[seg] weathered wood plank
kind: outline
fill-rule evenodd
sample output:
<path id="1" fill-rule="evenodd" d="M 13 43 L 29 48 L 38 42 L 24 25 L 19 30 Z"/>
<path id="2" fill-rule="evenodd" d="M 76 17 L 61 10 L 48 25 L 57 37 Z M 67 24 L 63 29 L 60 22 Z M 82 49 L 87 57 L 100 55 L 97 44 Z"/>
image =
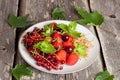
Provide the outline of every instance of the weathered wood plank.
<path id="1" fill-rule="evenodd" d="M 102 26 L 101 24 L 101 28 L 97 28 L 97 29 L 99 36 L 102 47 L 104 57 L 107 69 L 112 73 L 115 74 L 116 77 L 115 80 L 120 80 L 120 0 L 91 0 L 91 6 L 92 10 L 97 10 L 99 11 L 104 15 L 105 21 L 103 24 Z M 115 18 L 108 17 L 111 15 L 115 15 L 117 17 Z"/>
<path id="2" fill-rule="evenodd" d="M 9 26 L 7 22 L 8 16 L 11 12 L 12 13 L 17 14 L 18 2 L 18 0 L 7 0 L 9 1 L 4 0 L 0 0 L 0 80 L 10 80 L 12 79 L 11 70 L 11 69 L 13 65 L 14 60 L 15 48 L 15 29 L 13 29 Z"/>
<path id="3" fill-rule="evenodd" d="M 43 0 L 45 1 L 39 0 L 33 0 L 35 1 L 31 0 L 21 0 L 21 4 L 20 15 L 30 14 L 30 20 L 34 20 L 35 22 L 35 23 L 51 19 L 51 12 L 55 6 L 59 5 L 58 1 L 50 0 Z M 35 76 L 31 77 L 23 77 L 22 80 L 65 80 L 65 75 L 56 75 L 45 73 L 41 71 L 35 69 L 31 67 L 32 71 L 33 71 L 33 75 Z M 16 64 L 20 63 L 23 64 L 25 63 L 23 59 L 21 57 L 19 53 L 18 53 L 16 57 L 17 57 L 16 60 Z M 22 29 L 18 31 L 20 31 L 21 32 L 25 30 L 23 29 Z"/>
<path id="4" fill-rule="evenodd" d="M 20 15 L 24 15 L 29 13 L 30 15 L 30 19 L 35 21 L 35 23 L 38 22 L 47 20 L 52 19 L 51 17 L 51 13 L 54 8 L 58 6 L 63 8 L 65 11 L 66 19 L 69 20 L 74 20 L 79 18 L 74 8 L 74 5 L 78 5 L 87 10 L 89 10 L 87 3 L 87 0 L 83 0 L 79 1 L 80 0 L 73 0 L 75 1 L 71 0 L 46 0 L 42 1 L 38 0 L 30 1 L 32 0 L 22 0 L 20 12 Z M 97 72 L 101 71 L 102 69 L 102 64 L 100 59 L 100 55 L 94 63 L 93 65 L 92 65 L 88 68 L 84 70 L 73 74 L 61 75 L 54 75 L 42 72 L 32 68 L 32 70 L 34 74 L 34 76 L 32 77 L 24 77 L 21 79 L 26 80 L 39 80 L 37 79 L 41 80 L 92 80 Z M 23 59 L 21 57 L 19 53 L 20 52 L 18 52 L 16 60 L 16 64 L 21 63 L 25 63 Z M 92 31 L 95 31 L 93 30 L 95 29 L 91 28 Z M 21 32 L 24 30 L 20 30 Z M 66 79 L 65 78 L 66 76 Z"/>
<path id="5" fill-rule="evenodd" d="M 94 80 L 96 73 L 98 73 L 98 72 L 103 70 L 103 68 L 101 60 L 100 55 L 99 55 L 96 60 L 92 65 L 85 69 L 79 72 L 78 72 L 71 74 L 67 74 L 66 76 L 66 80 Z M 72 3 L 70 2 L 73 2 L 71 1 L 73 0 L 69 1 L 72 5 L 69 7 L 71 9 L 73 9 L 73 5 L 72 7 L 73 4 L 75 4 L 81 7 L 82 8 L 83 8 L 88 11 L 89 11 L 88 2 L 87 1 L 89 0 L 84 0 L 78 1 L 80 0 L 74 0 L 74 2 Z M 90 30 L 95 34 L 93 27 L 89 27 Z M 71 16 L 76 16 L 76 13 L 75 12 L 71 12 L 70 14 L 69 12 L 69 16 L 71 13 L 75 13 Z M 71 20 L 74 18 L 72 17 L 67 20 L 71 19 L 69 20 Z M 78 18 L 78 16 L 75 18 L 73 19 L 76 19 Z"/>

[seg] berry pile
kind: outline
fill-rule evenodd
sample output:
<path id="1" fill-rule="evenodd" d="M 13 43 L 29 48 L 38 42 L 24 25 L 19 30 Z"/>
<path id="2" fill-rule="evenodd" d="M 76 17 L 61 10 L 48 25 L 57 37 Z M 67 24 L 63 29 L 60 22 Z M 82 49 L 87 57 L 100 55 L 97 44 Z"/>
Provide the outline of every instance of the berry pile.
<path id="1" fill-rule="evenodd" d="M 79 58 L 78 54 L 74 52 L 74 47 L 75 49 L 74 42 L 74 36 L 68 35 L 70 34 L 64 33 L 64 31 L 60 28 L 58 27 L 56 23 L 52 23 L 48 25 L 47 26 L 47 27 L 46 30 L 45 29 L 41 28 L 42 29 L 36 28 L 31 32 L 29 32 L 24 36 L 23 41 L 24 45 L 32 57 L 36 60 L 36 64 L 39 66 L 41 66 L 47 69 L 48 70 L 54 69 L 55 70 L 62 70 L 63 68 L 63 64 L 67 64 L 67 65 L 71 66 L 77 63 L 79 59 Z M 47 53 L 43 53 L 45 52 L 40 49 L 43 48 L 43 46 L 48 46 L 48 50 L 50 46 L 51 48 L 51 45 L 55 48 L 56 51 L 53 53 L 54 52 Z M 50 44 L 52 44 L 49 46 L 44 44 L 43 43 L 41 48 L 41 46 L 39 47 L 38 45 L 38 48 L 34 47 L 34 45 L 42 41 L 46 41 Z M 46 36 L 46 34 L 51 34 L 50 36 Z M 48 30 L 50 31 L 48 32 L 49 31 L 45 31 Z M 51 27 L 52 25 L 52 29 Z"/>

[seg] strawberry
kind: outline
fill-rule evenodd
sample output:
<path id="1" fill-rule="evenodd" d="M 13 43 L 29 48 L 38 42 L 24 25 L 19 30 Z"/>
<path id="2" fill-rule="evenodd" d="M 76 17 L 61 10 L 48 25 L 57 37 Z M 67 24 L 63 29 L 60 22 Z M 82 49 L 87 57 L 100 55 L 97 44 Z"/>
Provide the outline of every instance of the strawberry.
<path id="1" fill-rule="evenodd" d="M 71 53 L 68 57 L 66 63 L 67 65 L 71 65 L 71 66 L 77 63 L 77 62 L 79 58 L 77 54 L 75 53 Z"/>
<path id="2" fill-rule="evenodd" d="M 69 37 L 68 41 L 64 42 L 63 43 L 64 48 L 65 47 L 70 46 L 74 46 L 73 43 L 73 38 L 71 37 Z"/>
<path id="3" fill-rule="evenodd" d="M 55 48 L 60 48 L 58 47 L 62 46 L 63 41 L 61 40 L 63 39 L 57 38 L 57 40 L 52 43 Z"/>
<path id="4" fill-rule="evenodd" d="M 68 42 L 73 42 L 73 37 L 69 37 Z"/>
<path id="5" fill-rule="evenodd" d="M 60 33 L 56 32 L 52 34 L 52 38 L 60 38 L 61 40 L 62 36 Z"/>
<path id="6" fill-rule="evenodd" d="M 63 61 L 67 62 L 66 61 L 67 52 L 65 50 L 59 50 L 56 54 L 58 60 Z"/>
<path id="7" fill-rule="evenodd" d="M 74 45 L 70 42 L 63 42 L 63 46 L 65 47 Z"/>

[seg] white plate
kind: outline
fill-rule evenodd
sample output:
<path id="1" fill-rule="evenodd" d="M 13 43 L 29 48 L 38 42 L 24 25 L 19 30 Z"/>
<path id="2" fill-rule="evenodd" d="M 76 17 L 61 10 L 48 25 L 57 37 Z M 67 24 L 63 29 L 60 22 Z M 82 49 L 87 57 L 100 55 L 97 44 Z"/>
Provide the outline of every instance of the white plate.
<path id="1" fill-rule="evenodd" d="M 24 46 L 23 42 L 22 44 L 23 37 L 26 33 L 31 31 L 35 28 L 33 27 L 37 27 L 41 28 L 45 26 L 44 25 L 54 22 L 59 23 L 69 24 L 70 22 L 71 21 L 57 20 L 51 20 L 49 21 L 41 22 L 34 25 L 29 28 L 25 31 L 24 31 L 19 40 L 19 50 L 21 55 L 26 62 L 33 67 L 37 69 L 48 73 L 57 74 L 64 74 L 76 72 L 84 69 L 91 65 L 95 60 L 99 54 L 100 49 L 99 48 L 99 43 L 97 39 L 92 33 L 92 32 L 88 30 L 88 29 L 81 25 L 77 24 L 77 31 L 82 32 L 80 33 L 86 34 L 87 39 L 92 42 L 93 46 L 90 50 L 88 54 L 88 57 L 87 58 L 83 58 L 78 61 L 77 64 L 73 65 L 74 66 L 70 66 L 64 65 L 64 66 L 63 70 L 53 70 L 49 71 L 42 67 L 36 65 L 36 61 L 31 57 Z"/>

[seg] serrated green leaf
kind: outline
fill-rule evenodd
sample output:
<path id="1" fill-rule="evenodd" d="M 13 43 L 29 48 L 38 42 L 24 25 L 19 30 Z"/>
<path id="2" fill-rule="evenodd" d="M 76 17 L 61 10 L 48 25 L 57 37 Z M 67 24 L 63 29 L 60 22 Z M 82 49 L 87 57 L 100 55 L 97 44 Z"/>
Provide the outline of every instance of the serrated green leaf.
<path id="1" fill-rule="evenodd" d="M 106 70 L 107 71 L 100 72 L 97 74 L 95 80 L 113 80 L 114 79 L 114 75 L 110 75 L 110 73 Z"/>
<path id="2" fill-rule="evenodd" d="M 77 23 L 75 22 L 70 22 L 69 26 L 68 27 L 69 32 L 72 31 L 76 31 L 76 29 Z"/>
<path id="3" fill-rule="evenodd" d="M 84 19 L 79 19 L 81 20 L 77 20 L 74 22 L 80 23 L 78 24 L 86 25 L 90 23 L 88 20 Z"/>
<path id="4" fill-rule="evenodd" d="M 100 25 L 103 23 L 104 19 L 102 15 L 96 11 L 92 12 L 94 13 L 90 13 L 89 21 L 91 21 L 91 23 L 95 25 L 95 26 Z"/>
<path id="5" fill-rule="evenodd" d="M 69 27 L 65 24 L 58 24 L 58 27 L 65 31 L 67 33 L 68 32 L 68 28 L 66 27 Z"/>
<path id="6" fill-rule="evenodd" d="M 52 13 L 52 17 L 55 19 L 65 19 L 64 10 L 63 9 L 58 7 L 59 8 L 55 8 Z"/>
<path id="7" fill-rule="evenodd" d="M 56 52 L 56 50 L 53 45 L 46 41 L 40 41 L 42 42 L 38 42 L 38 43 L 34 45 L 34 47 L 39 49 L 43 52 L 47 54 Z"/>
<path id="8" fill-rule="evenodd" d="M 77 24 L 75 23 L 77 22 L 72 22 L 68 25 L 64 24 L 58 24 L 58 27 L 65 31 L 65 33 L 67 33 L 75 37 L 80 37 L 80 35 L 81 33 L 76 31 Z"/>
<path id="9" fill-rule="evenodd" d="M 54 32 L 53 27 L 52 25 L 49 25 L 44 27 L 44 32 L 41 33 L 44 34 L 46 36 L 51 36 L 53 33 Z"/>
<path id="10" fill-rule="evenodd" d="M 27 67 L 29 66 L 25 65 L 21 64 L 22 65 L 18 64 L 15 66 L 16 67 L 12 69 L 12 74 L 15 78 L 17 80 L 21 80 L 19 79 L 23 76 L 32 76 L 32 71 Z"/>
<path id="11" fill-rule="evenodd" d="M 76 53 L 80 56 L 85 57 L 87 56 L 86 49 L 88 49 L 84 46 L 75 42 L 74 45 L 75 46 L 74 51 Z"/>
<path id="12" fill-rule="evenodd" d="M 29 25 L 33 22 L 27 20 L 27 19 L 29 15 L 28 14 L 24 16 L 20 16 L 18 17 L 12 14 L 10 14 L 8 20 L 9 25 L 14 28 L 21 28 Z"/>
<path id="13" fill-rule="evenodd" d="M 114 75 L 112 75 L 110 76 L 104 80 L 114 80 Z"/>
<path id="14" fill-rule="evenodd" d="M 85 19 L 87 19 L 90 15 L 90 13 L 89 13 L 85 10 L 79 7 L 76 7 L 76 9 L 79 15 L 80 15 Z"/>
<path id="15" fill-rule="evenodd" d="M 81 33 L 80 33 L 76 31 L 73 31 L 69 33 L 71 35 L 75 37 L 75 38 L 80 37 Z"/>
<path id="16" fill-rule="evenodd" d="M 80 15 L 84 18 L 81 20 L 82 19 L 75 21 L 77 22 L 84 25 L 90 25 L 97 26 L 102 24 L 104 20 L 104 18 L 101 14 L 96 11 L 95 11 L 91 13 L 89 13 L 83 9 L 79 8 L 81 7 L 76 7 L 76 9 L 79 15 Z"/>
<path id="17" fill-rule="evenodd" d="M 80 35 L 81 33 L 76 31 L 77 23 L 75 22 L 71 22 L 67 28 L 68 28 L 68 30 L 69 34 L 75 37 L 80 37 Z"/>

